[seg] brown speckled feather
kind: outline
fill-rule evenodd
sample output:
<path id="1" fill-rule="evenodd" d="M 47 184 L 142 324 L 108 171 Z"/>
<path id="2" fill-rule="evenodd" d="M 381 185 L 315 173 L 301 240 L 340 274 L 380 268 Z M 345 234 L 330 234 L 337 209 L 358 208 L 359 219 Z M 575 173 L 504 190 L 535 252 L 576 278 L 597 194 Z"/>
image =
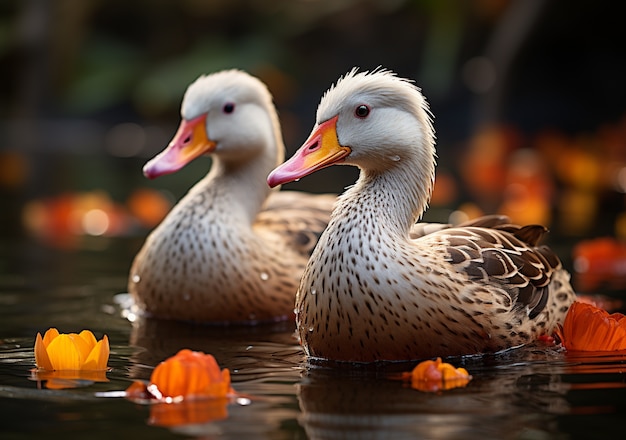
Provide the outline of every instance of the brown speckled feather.
<path id="1" fill-rule="evenodd" d="M 179 133 L 192 124 L 207 120 L 205 124 L 179 140 L 174 139 L 164 151 L 146 166 L 153 170 L 176 168 L 189 154 L 183 153 L 172 159 L 180 142 L 181 150 L 199 134 L 200 144 L 210 149 L 213 160 L 210 172 L 183 197 L 162 222 L 148 237 L 135 258 L 130 272 L 128 288 L 139 308 L 148 315 L 163 318 L 212 323 L 256 323 L 292 318 L 297 286 L 312 249 L 328 221 L 335 196 L 271 191 L 264 180 L 270 170 L 283 160 L 284 148 L 277 116 L 271 96 L 262 82 L 242 72 L 232 70 L 201 77 L 188 88 L 181 109 L 183 120 Z"/>
<path id="2" fill-rule="evenodd" d="M 336 195 L 311 195 L 293 191 L 281 191 L 279 197 L 269 197 L 263 209 L 256 218 L 255 227 L 274 232 L 281 235 L 286 243 L 300 254 L 308 258 L 312 252 L 321 234 L 327 225 L 330 213 L 336 200 Z"/>
<path id="3" fill-rule="evenodd" d="M 415 86 L 383 69 L 362 74 L 354 70 L 344 77 L 324 95 L 318 108 L 316 125 L 309 139 L 290 160 L 270 174 L 270 181 L 275 184 L 299 178 L 317 169 L 312 158 L 317 153 L 322 168 L 339 156 L 339 163 L 357 166 L 362 171 L 356 184 L 339 197 L 327 228 L 322 235 L 303 274 L 296 300 L 296 320 L 301 341 L 308 356 L 339 361 L 368 362 L 384 360 L 403 360 L 495 352 L 527 344 L 542 335 L 550 334 L 563 319 L 575 295 L 569 283 L 569 277 L 554 252 L 538 243 L 547 231 L 543 226 L 517 226 L 504 216 L 486 216 L 457 226 L 414 223 L 425 210 L 433 185 L 435 165 L 434 134 L 423 97 Z"/>
<path id="4" fill-rule="evenodd" d="M 533 319 L 546 307 L 549 291 L 548 287 L 554 271 L 561 269 L 561 265 L 555 254 L 547 247 L 535 248 L 537 240 L 547 231 L 543 226 L 534 225 L 521 228 L 506 224 L 492 229 L 470 226 L 446 230 L 448 242 L 449 261 L 457 271 L 466 273 L 470 280 L 496 284 L 508 293 L 514 306 L 527 313 L 529 318 Z"/>

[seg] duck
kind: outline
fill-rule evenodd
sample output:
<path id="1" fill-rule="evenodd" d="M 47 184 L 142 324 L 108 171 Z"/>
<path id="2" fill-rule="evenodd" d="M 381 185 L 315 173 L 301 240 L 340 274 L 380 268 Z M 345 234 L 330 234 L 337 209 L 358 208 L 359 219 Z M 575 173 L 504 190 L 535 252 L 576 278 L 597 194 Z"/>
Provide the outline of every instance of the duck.
<path id="1" fill-rule="evenodd" d="M 140 316 L 215 324 L 255 324 L 293 319 L 294 301 L 300 278 L 313 248 L 330 217 L 336 195 L 272 190 L 266 184 L 267 173 L 284 161 L 285 150 L 279 120 L 270 91 L 261 80 L 241 70 L 232 69 L 201 76 L 187 87 L 181 106 L 182 123 L 165 149 L 144 165 L 143 172 L 150 179 L 178 171 L 199 156 L 210 156 L 212 160 L 209 172 L 187 192 L 148 236 L 133 260 L 128 279 L 128 291 Z"/>
<path id="2" fill-rule="evenodd" d="M 317 109 L 316 122 L 309 137 L 293 156 L 268 174 L 268 184 L 272 187 L 299 179 L 331 165 L 348 165 L 360 168 L 356 183 L 339 196 L 327 227 L 320 238 L 304 271 L 296 297 L 295 311 L 298 337 L 308 359 L 345 362 L 405 361 L 438 357 L 477 355 L 500 352 L 526 345 L 551 334 L 563 320 L 576 295 L 569 282 L 570 276 L 555 253 L 548 247 L 539 243 L 548 230 L 542 225 L 519 226 L 498 215 L 482 217 L 457 225 L 419 224 L 419 220 L 426 209 L 434 185 L 436 161 L 435 134 L 428 103 L 414 82 L 382 67 L 369 71 L 350 70 L 324 93 Z"/>

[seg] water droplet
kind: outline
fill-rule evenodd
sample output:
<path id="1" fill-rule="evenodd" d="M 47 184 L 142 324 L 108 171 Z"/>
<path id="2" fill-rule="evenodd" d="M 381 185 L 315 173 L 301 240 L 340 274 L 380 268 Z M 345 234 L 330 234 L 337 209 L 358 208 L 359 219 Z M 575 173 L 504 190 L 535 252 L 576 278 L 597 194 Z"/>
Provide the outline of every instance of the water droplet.
<path id="1" fill-rule="evenodd" d="M 395 162 L 397 162 L 401 160 L 401 157 L 398 155 L 394 155 L 390 157 L 391 160 Z"/>
<path id="2" fill-rule="evenodd" d="M 242 406 L 246 406 L 251 404 L 251 399 L 243 397 L 239 397 L 236 399 L 236 403 Z"/>
<path id="3" fill-rule="evenodd" d="M 269 275 L 267 273 L 263 272 L 260 275 L 261 280 L 264 280 L 265 281 L 269 279 Z"/>
<path id="4" fill-rule="evenodd" d="M 313 327 L 309 327 L 308 330 L 309 332 L 313 332 L 314 328 Z"/>
<path id="5" fill-rule="evenodd" d="M 300 313 L 299 310 L 300 309 L 294 308 L 293 311 L 294 314 L 297 315 Z"/>
<path id="6" fill-rule="evenodd" d="M 136 321 L 138 317 L 137 314 L 134 313 L 128 310 L 122 310 L 121 315 L 122 317 L 126 319 L 130 322 L 134 322 Z"/>
<path id="7" fill-rule="evenodd" d="M 132 281 L 135 283 L 139 283 L 141 281 L 141 277 L 137 274 L 134 274 L 132 277 Z"/>
<path id="8" fill-rule="evenodd" d="M 150 394 L 158 399 L 164 398 L 162 394 L 156 385 L 157 384 L 151 384 L 147 386 L 147 389 Z"/>
<path id="9" fill-rule="evenodd" d="M 310 295 L 316 295 L 317 292 L 316 289 L 311 289 L 310 293 L 312 294 Z"/>
<path id="10" fill-rule="evenodd" d="M 300 178 L 298 178 L 293 181 L 295 182 L 299 182 L 300 180 Z"/>

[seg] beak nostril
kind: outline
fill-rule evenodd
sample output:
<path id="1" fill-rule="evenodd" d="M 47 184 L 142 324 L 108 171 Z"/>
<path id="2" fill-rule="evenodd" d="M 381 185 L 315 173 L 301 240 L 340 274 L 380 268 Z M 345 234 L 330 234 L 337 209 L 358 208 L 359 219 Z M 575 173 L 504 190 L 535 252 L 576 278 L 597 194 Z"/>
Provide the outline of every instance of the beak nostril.
<path id="1" fill-rule="evenodd" d="M 315 142 L 308 146 L 307 150 L 310 151 L 312 151 L 318 148 L 319 144 L 319 141 L 315 141 Z"/>
<path id="2" fill-rule="evenodd" d="M 191 135 L 188 135 L 183 141 L 184 144 L 186 144 L 190 142 L 191 140 Z"/>

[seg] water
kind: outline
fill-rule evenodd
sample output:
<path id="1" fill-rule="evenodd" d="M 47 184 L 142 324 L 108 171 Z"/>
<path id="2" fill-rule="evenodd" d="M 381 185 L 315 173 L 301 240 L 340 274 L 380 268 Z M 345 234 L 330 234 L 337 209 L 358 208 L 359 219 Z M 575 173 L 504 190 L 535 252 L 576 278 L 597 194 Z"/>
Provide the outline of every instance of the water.
<path id="1" fill-rule="evenodd" d="M 626 354 L 588 354 L 576 356 L 537 345 L 500 355 L 450 360 L 457 366 L 465 366 L 474 377 L 467 387 L 435 394 L 420 392 L 393 378 L 398 373 L 412 369 L 414 362 L 371 366 L 307 364 L 293 335 L 295 326 L 290 322 L 252 327 L 212 327 L 153 320 L 123 318 L 116 295 L 125 291 L 128 267 L 140 240 L 98 238 L 86 243 L 80 251 L 64 252 L 21 240 L 2 244 L 0 250 L 0 419 L 3 439 L 48 438 L 125 438 L 324 439 L 328 438 L 409 439 L 541 439 L 598 438 L 605 435 L 622 435 L 626 403 Z M 134 379 L 148 379 L 154 366 L 182 348 L 188 348 L 213 354 L 222 368 L 230 368 L 233 386 L 242 398 L 229 404 L 224 418 L 197 425 L 173 428 L 151 425 L 151 406 L 133 403 L 113 393 L 125 390 Z M 33 346 L 35 334 L 53 326 L 64 332 L 92 329 L 98 338 L 106 332 L 111 342 L 108 381 L 65 390 L 48 390 L 29 378 L 34 364 Z"/>

